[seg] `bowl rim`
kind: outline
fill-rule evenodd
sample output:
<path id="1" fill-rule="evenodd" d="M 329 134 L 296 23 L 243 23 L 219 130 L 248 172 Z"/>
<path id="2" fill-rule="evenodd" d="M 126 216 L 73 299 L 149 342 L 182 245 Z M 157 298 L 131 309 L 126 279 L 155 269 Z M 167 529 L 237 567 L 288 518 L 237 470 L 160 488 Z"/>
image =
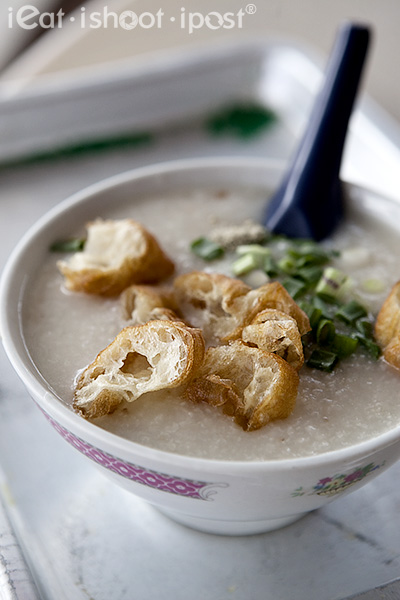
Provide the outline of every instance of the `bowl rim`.
<path id="1" fill-rule="evenodd" d="M 117 452 L 133 456 L 137 459 L 150 460 L 167 465 L 193 470 L 213 472 L 240 472 L 245 468 L 247 472 L 292 470 L 299 467 L 312 467 L 365 457 L 390 446 L 400 439 L 400 425 L 368 440 L 342 448 L 312 455 L 268 460 L 232 460 L 200 457 L 175 453 L 154 448 L 124 438 L 101 428 L 78 415 L 51 390 L 50 386 L 45 387 L 44 379 L 35 367 L 26 347 L 24 353 L 20 353 L 15 342 L 16 337 L 23 339 L 20 320 L 17 327 L 13 328 L 7 318 L 9 296 L 13 288 L 15 275 L 15 268 L 29 245 L 40 235 L 43 229 L 65 212 L 103 192 L 139 179 L 148 178 L 162 174 L 170 174 L 183 171 L 226 168 L 240 168 L 258 170 L 267 168 L 284 173 L 284 161 L 273 159 L 263 159 L 256 157 L 224 156 L 216 157 L 177 159 L 153 164 L 129 170 L 103 179 L 80 190 L 59 203 L 48 211 L 30 227 L 17 244 L 6 263 L 0 281 L 0 331 L 5 352 L 14 369 L 31 395 L 35 399 L 39 406 L 62 426 L 71 430 L 77 435 L 81 434 L 84 441 L 88 433 L 91 440 L 101 448 L 105 444 Z M 361 186 L 346 182 L 351 187 L 382 197 L 379 193 L 366 189 Z M 20 286 L 18 296 L 22 294 L 24 286 Z"/>

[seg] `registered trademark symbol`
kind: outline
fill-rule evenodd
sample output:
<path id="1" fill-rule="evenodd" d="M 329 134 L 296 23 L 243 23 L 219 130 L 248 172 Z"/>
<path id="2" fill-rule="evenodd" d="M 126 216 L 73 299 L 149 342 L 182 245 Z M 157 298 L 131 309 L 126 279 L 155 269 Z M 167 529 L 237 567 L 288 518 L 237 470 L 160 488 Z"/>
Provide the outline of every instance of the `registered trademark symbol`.
<path id="1" fill-rule="evenodd" d="M 250 4 L 247 5 L 245 9 L 246 13 L 250 15 L 255 14 L 257 10 L 257 8 L 255 4 L 250 3 Z"/>

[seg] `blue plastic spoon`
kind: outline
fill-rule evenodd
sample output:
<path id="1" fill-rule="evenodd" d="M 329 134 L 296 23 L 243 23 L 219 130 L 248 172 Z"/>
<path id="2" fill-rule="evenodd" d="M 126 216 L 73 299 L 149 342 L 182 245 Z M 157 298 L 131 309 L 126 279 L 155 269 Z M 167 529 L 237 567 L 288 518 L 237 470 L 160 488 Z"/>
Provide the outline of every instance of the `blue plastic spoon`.
<path id="1" fill-rule="evenodd" d="M 329 236 L 343 217 L 343 192 L 339 174 L 344 145 L 349 121 L 362 72 L 370 39 L 370 31 L 367 27 L 350 23 L 345 25 L 340 29 L 327 67 L 325 81 L 313 108 L 308 126 L 280 187 L 268 205 L 265 222 L 267 228 L 271 231 L 299 238 L 309 238 L 319 241 Z"/>

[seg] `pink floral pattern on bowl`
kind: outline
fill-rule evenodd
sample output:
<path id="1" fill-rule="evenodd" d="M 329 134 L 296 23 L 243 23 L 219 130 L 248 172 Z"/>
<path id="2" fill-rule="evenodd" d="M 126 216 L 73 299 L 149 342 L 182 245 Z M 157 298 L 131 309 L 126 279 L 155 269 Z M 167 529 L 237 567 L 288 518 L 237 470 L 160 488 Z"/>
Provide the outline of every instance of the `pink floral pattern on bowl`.
<path id="1" fill-rule="evenodd" d="M 212 500 L 211 496 L 217 493 L 217 488 L 225 488 L 229 485 L 225 483 L 212 483 L 181 478 L 174 476 L 146 469 L 140 466 L 124 461 L 109 454 L 101 450 L 81 439 L 59 424 L 43 410 L 42 411 L 54 428 L 64 439 L 79 451 L 98 464 L 123 477 L 140 484 L 165 492 L 201 500 Z"/>
<path id="2" fill-rule="evenodd" d="M 382 467 L 385 463 L 384 462 L 379 465 L 375 465 L 374 463 L 370 463 L 362 467 L 357 468 L 349 474 L 336 474 L 331 477 L 326 477 L 319 480 L 317 484 L 310 489 L 306 490 L 302 486 L 296 489 L 292 494 L 293 497 L 308 495 L 332 496 L 342 492 L 350 486 L 359 482 L 374 471 Z"/>

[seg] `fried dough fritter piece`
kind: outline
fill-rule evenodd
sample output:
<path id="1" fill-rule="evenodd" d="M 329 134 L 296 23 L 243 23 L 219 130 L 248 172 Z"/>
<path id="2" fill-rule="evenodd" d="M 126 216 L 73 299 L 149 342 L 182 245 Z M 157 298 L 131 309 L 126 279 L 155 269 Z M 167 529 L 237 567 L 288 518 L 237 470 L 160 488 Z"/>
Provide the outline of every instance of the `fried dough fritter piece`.
<path id="1" fill-rule="evenodd" d="M 76 385 L 74 397 L 74 408 L 83 416 L 87 418 L 99 417 L 112 412 L 123 401 L 131 402 L 148 392 L 177 387 L 186 383 L 193 377 L 202 363 L 205 349 L 203 336 L 200 330 L 187 327 L 184 323 L 164 320 L 155 320 L 142 325 L 126 327 L 116 337 L 81 374 Z"/>
<path id="2" fill-rule="evenodd" d="M 75 253 L 67 260 L 59 260 L 57 265 L 65 280 L 67 288 L 73 291 L 108 296 L 114 296 L 119 294 L 132 283 L 153 283 L 169 277 L 174 272 L 174 264 L 163 251 L 154 237 L 142 225 L 131 219 L 113 220 L 107 220 L 97 219 L 87 225 L 87 239 L 83 251 Z"/>
<path id="3" fill-rule="evenodd" d="M 246 431 L 257 430 L 273 420 L 288 417 L 295 407 L 299 380 L 297 371 L 283 359 L 275 354 L 266 352 L 258 348 L 251 347 L 239 340 L 227 345 L 208 348 L 202 365 L 198 373 L 186 388 L 185 397 L 192 401 L 204 401 L 215 406 L 221 406 L 225 413 L 234 416 L 236 422 Z"/>

